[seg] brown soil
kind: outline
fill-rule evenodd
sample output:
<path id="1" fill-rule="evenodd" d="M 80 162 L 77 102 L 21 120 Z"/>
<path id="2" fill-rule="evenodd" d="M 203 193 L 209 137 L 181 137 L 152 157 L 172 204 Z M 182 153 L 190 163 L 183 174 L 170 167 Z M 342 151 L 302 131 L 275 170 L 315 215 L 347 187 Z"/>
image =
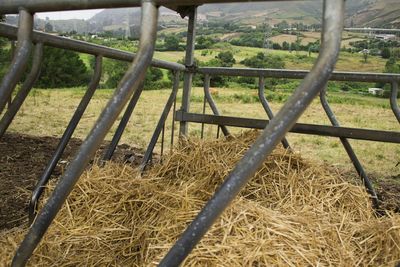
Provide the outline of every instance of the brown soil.
<path id="1" fill-rule="evenodd" d="M 6 134 L 0 141 L 0 230 L 7 229 L 27 223 L 28 205 L 30 194 L 39 178 L 53 154 L 60 139 L 53 137 L 38 137 L 16 134 Z M 114 155 L 113 160 L 119 162 L 127 162 L 136 166 L 140 163 L 143 156 L 143 150 L 135 147 L 131 147 L 127 145 L 119 145 Z M 64 152 L 63 156 L 53 173 L 53 178 L 59 176 L 62 172 L 79 147 L 82 141 L 79 139 L 71 139 L 67 147 Z M 99 150 L 97 154 L 102 155 L 103 150 L 107 147 L 108 143 L 104 143 Z"/>

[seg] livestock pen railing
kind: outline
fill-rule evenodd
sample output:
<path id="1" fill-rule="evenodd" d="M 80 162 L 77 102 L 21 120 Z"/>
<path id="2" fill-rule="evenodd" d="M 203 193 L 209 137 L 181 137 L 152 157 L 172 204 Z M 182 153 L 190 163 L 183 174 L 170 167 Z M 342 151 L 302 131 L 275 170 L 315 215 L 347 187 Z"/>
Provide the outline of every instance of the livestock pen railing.
<path id="1" fill-rule="evenodd" d="M 93 1 L 71 0 L 34 0 L 30 1 L 18 0 L 3 0 L 0 4 L 0 14 L 19 13 L 19 28 L 0 23 L 0 36 L 18 40 L 12 63 L 0 86 L 0 113 L 4 110 L 16 86 L 27 66 L 29 55 L 34 44 L 33 62 L 31 70 L 19 91 L 4 114 L 0 122 L 1 138 L 28 94 L 39 74 L 44 45 L 90 54 L 96 57 L 95 71 L 87 91 L 72 118 L 52 158 L 34 190 L 30 206 L 31 225 L 13 260 L 13 266 L 21 266 L 25 265 L 103 140 L 126 104 L 128 104 L 110 146 L 104 156 L 105 161 L 110 159 L 122 135 L 143 90 L 146 69 L 150 66 L 168 69 L 174 72 L 173 87 L 141 164 L 142 171 L 150 159 L 155 145 L 164 128 L 168 114 L 173 106 L 173 120 L 180 122 L 180 136 L 188 135 L 188 123 L 193 122 L 219 125 L 225 135 L 229 134 L 228 126 L 264 129 L 260 136 L 228 176 L 225 181 L 193 221 L 160 263 L 160 266 L 177 266 L 182 262 L 215 221 L 248 181 L 280 141 L 286 148 L 290 148 L 289 142 L 285 138 L 286 133 L 290 131 L 300 133 L 339 137 L 350 158 L 372 197 L 376 209 L 378 204 L 374 190 L 364 170 L 349 143 L 348 138 L 396 143 L 400 143 L 400 132 L 393 132 L 341 127 L 327 101 L 325 94 L 325 88 L 328 80 L 374 82 L 390 83 L 392 87 L 390 102 L 395 116 L 400 123 L 400 113 L 397 101 L 399 75 L 332 72 L 339 54 L 344 13 L 344 0 L 325 0 L 323 6 L 323 28 L 320 54 L 311 71 L 264 70 L 260 69 L 198 68 L 194 66 L 195 25 L 198 5 L 209 3 L 242 2 L 221 0 L 180 0 L 176 1 L 164 0 L 145 1 L 131 0 L 101 0 Z M 54 36 L 33 31 L 33 15 L 36 12 L 99 8 L 135 7 L 141 7 L 142 17 L 140 42 L 137 54 L 130 53 L 92 44 Z M 36 214 L 37 203 L 42 191 L 99 83 L 103 57 L 133 62 L 74 158 L 60 178 L 54 190 L 41 210 Z M 259 98 L 270 120 L 259 120 L 244 118 L 222 116 L 219 111 L 209 92 L 210 77 L 214 75 L 259 77 Z M 155 45 L 158 15 L 158 9 L 161 5 L 176 10 L 183 16 L 189 16 L 185 65 L 152 59 Z M 302 82 L 278 113 L 274 116 L 264 95 L 264 81 L 266 77 L 302 79 Z M 192 79 L 195 73 L 205 75 L 204 88 L 205 97 L 215 115 L 190 113 L 190 102 Z M 297 120 L 319 93 L 324 109 L 333 126 L 305 124 L 296 124 Z M 184 76 L 182 100 L 181 108 L 175 113 L 175 103 L 181 72 Z"/>

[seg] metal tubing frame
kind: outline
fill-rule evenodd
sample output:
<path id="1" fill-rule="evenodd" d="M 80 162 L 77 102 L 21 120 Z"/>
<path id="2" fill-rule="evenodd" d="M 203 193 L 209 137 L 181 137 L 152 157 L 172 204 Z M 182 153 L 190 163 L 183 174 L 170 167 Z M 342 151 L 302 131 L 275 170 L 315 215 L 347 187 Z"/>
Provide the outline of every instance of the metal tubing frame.
<path id="1" fill-rule="evenodd" d="M 74 51 L 76 52 L 90 54 L 96 56 L 101 55 L 105 58 L 107 58 L 129 62 L 131 63 L 137 54 L 129 52 L 111 48 L 82 41 L 56 36 L 38 31 L 33 31 L 32 39 L 34 43 L 42 43 L 47 46 Z M 181 64 L 165 61 L 163 60 L 153 59 L 151 65 L 155 67 L 166 69 L 185 71 L 185 66 Z M 18 28 L 14 26 L 3 23 L 0 23 L 0 35 L 10 39 L 16 39 L 17 35 Z"/>
<path id="2" fill-rule="evenodd" d="M 239 68 L 213 67 L 201 67 L 196 69 L 196 73 L 203 74 L 229 76 L 254 77 L 284 78 L 293 79 L 303 79 L 311 72 L 306 70 L 296 70 L 274 69 Z M 341 72 L 335 71 L 331 73 L 329 80 L 336 81 L 348 81 L 382 83 L 400 82 L 400 74 L 379 73 L 357 72 Z"/>
<path id="3" fill-rule="evenodd" d="M 298 119 L 326 83 L 332 71 L 337 60 L 340 49 L 341 36 L 341 32 L 343 28 L 344 12 L 344 0 L 336 1 L 325 0 L 324 4 L 322 45 L 320 54 L 311 72 L 303 81 L 291 97 L 263 131 L 260 136 L 237 164 L 214 195 L 207 203 L 167 254 L 161 261 L 159 266 L 179 266 L 204 235 L 216 220 L 260 167 L 266 158 Z"/>
<path id="4" fill-rule="evenodd" d="M 103 157 L 103 161 L 109 161 L 111 160 L 120 140 L 125 130 L 127 125 L 138 102 L 142 92 L 144 88 L 144 83 L 141 83 L 138 88 L 134 93 L 128 105 L 125 110 L 124 114 L 110 143 Z"/>
<path id="5" fill-rule="evenodd" d="M 194 61 L 195 40 L 196 36 L 196 29 L 197 11 L 197 7 L 193 6 L 189 13 L 189 18 L 187 36 L 187 42 L 185 58 L 185 65 L 187 69 L 193 67 Z M 190 99 L 191 95 L 193 72 L 184 72 L 184 79 L 182 97 L 182 104 L 181 109 L 184 111 L 189 112 L 190 108 Z M 188 124 L 185 122 L 180 122 L 180 136 L 187 136 L 188 132 Z"/>
<path id="6" fill-rule="evenodd" d="M 367 191 L 371 197 L 372 205 L 376 211 L 379 207 L 378 198 L 372 184 L 361 163 L 355 153 L 348 139 L 341 137 L 340 140 L 354 167 L 357 173 L 361 178 Z M 327 92 L 326 86 L 320 91 L 320 100 L 323 108 L 333 127 L 340 127 L 340 124 L 330 106 L 326 96 L 326 90 Z"/>
<path id="7" fill-rule="evenodd" d="M 174 75 L 173 89 L 165 106 L 156 127 L 155 131 L 154 131 L 146 151 L 143 157 L 140 167 L 141 172 L 143 172 L 151 159 L 154 148 L 159 138 L 161 131 L 163 131 L 168 115 L 170 112 L 176 98 L 177 93 L 179 88 L 179 72 L 175 72 Z"/>
<path id="8" fill-rule="evenodd" d="M 265 87 L 265 81 L 264 77 L 259 77 L 258 98 L 259 97 L 261 103 L 267 115 L 270 120 L 273 119 L 274 115 L 272 109 L 271 109 L 267 100 L 265 96 L 265 91 L 264 93 Z M 286 138 L 287 137 L 284 137 L 281 142 L 284 148 L 286 149 L 290 149 L 290 147 L 289 143 Z"/>
<path id="9" fill-rule="evenodd" d="M 89 0 L 37 0 L 33 1 L 19 0 L 3 0 L 0 4 L 0 14 L 6 14 L 17 13 L 19 8 L 23 7 L 33 12 L 39 12 L 60 11 L 69 10 L 92 9 L 112 8 L 133 7 L 138 7 L 142 4 L 140 0 L 95 0 L 97 1 Z M 153 2 L 158 6 L 162 5 L 168 7 L 189 6 L 216 3 L 244 2 L 244 0 L 157 0 Z M 253 2 L 268 1 L 272 1 L 276 2 L 283 1 L 289 1 L 287 0 L 252 0 Z M 288 0 L 291 1 L 305 1 L 303 0 Z"/>
<path id="10" fill-rule="evenodd" d="M 220 113 L 212 96 L 210 93 L 210 82 L 211 78 L 210 75 L 205 75 L 204 80 L 204 95 L 214 115 L 220 115 Z M 217 126 L 220 127 L 222 131 L 225 136 L 229 136 L 230 135 L 229 131 L 225 125 L 221 125 Z"/>
<path id="11" fill-rule="evenodd" d="M 398 83 L 396 82 L 392 82 L 391 85 L 391 90 L 390 103 L 392 110 L 398 121 L 400 124 L 400 109 L 398 105 L 397 99 L 398 95 Z"/>
<path id="12" fill-rule="evenodd" d="M 332 137 L 341 137 L 351 139 L 392 143 L 400 143 L 400 132 L 376 130 L 372 130 L 346 127 L 338 127 L 323 125 L 312 124 L 296 123 L 289 131 L 289 132 L 301 134 L 316 135 Z M 176 111 L 176 121 L 184 121 L 196 123 L 203 123 L 215 125 L 224 125 L 232 127 L 259 129 L 263 129 L 271 122 L 267 120 L 248 118 L 234 117 L 226 116 L 206 115 L 194 113 L 184 113 L 181 111 Z"/>
<path id="13" fill-rule="evenodd" d="M 9 126 L 25 100 L 39 76 L 42 62 L 43 50 L 43 44 L 37 43 L 34 50 L 32 66 L 29 74 L 28 75 L 21 88 L 9 106 L 6 112 L 3 116 L 0 121 L 0 140 L 7 130 Z"/>
<path id="14" fill-rule="evenodd" d="M 37 213 L 37 205 L 40 198 L 57 164 L 61 157 L 73 134 L 83 115 L 99 84 L 101 76 L 102 68 L 102 57 L 97 55 L 95 63 L 94 73 L 87 90 L 79 104 L 59 142 L 55 151 L 52 157 L 49 161 L 46 167 L 34 189 L 32 193 L 28 208 L 29 220 L 30 225 L 34 220 Z"/>
<path id="15" fill-rule="evenodd" d="M 61 177 L 53 192 L 39 213 L 19 247 L 12 261 L 12 266 L 24 266 L 30 257 L 70 193 L 92 157 L 121 111 L 131 96 L 138 88 L 140 84 L 145 78 L 146 71 L 150 64 L 154 52 L 158 17 L 158 8 L 154 3 L 144 0 L 142 3 L 142 10 L 141 35 L 138 53 L 134 61 L 122 80 L 119 86 L 98 119 L 95 125 L 81 146 L 75 157 Z"/>
<path id="16" fill-rule="evenodd" d="M 33 15 L 24 9 L 21 9 L 19 13 L 19 26 L 18 30 L 17 35 L 18 42 L 14 57 L 12 61 L 11 65 L 8 71 L 5 75 L 0 85 L 0 112 L 1 114 L 11 96 L 14 89 L 17 84 L 22 76 L 27 66 L 32 47 L 33 18 Z"/>

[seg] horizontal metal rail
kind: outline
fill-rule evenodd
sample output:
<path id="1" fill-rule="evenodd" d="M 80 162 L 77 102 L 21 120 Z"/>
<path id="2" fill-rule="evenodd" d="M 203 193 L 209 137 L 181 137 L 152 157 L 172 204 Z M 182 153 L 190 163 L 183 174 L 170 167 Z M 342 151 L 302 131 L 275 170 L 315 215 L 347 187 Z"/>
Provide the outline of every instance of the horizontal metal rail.
<path id="1" fill-rule="evenodd" d="M 303 79 L 311 72 L 304 70 L 294 70 L 272 69 L 239 68 L 208 67 L 201 67 L 196 70 L 196 72 L 206 75 L 206 74 L 215 76 L 219 75 L 226 76 L 258 77 L 278 78 L 299 79 Z M 382 83 L 400 82 L 400 74 L 375 73 L 359 72 L 340 72 L 334 71 L 330 76 L 329 80 L 334 81 L 344 81 L 367 82 L 384 82 Z"/>
<path id="2" fill-rule="evenodd" d="M 182 234 L 164 258 L 160 262 L 159 266 L 177 266 L 182 263 L 187 256 L 202 238 L 209 229 L 222 213 L 238 194 L 260 167 L 266 158 L 273 150 L 291 128 L 317 95 L 322 88 L 327 82 L 333 70 L 339 55 L 345 8 L 344 0 L 325 0 L 323 11 L 323 27 L 321 51 L 317 60 L 312 70 L 281 109 L 265 128 L 258 138 L 236 165 L 216 192 Z"/>
<path id="3" fill-rule="evenodd" d="M 145 78 L 147 68 L 149 67 L 154 52 L 158 17 L 158 9 L 154 3 L 143 0 L 142 7 L 141 37 L 137 56 L 104 109 L 90 132 L 80 147 L 76 155 L 60 178 L 52 193 L 39 213 L 19 247 L 12 261 L 12 266 L 24 266 L 30 257 L 59 211 L 81 175 L 92 158 L 104 139 L 107 133 L 130 98 Z"/>
<path id="4" fill-rule="evenodd" d="M 338 127 L 313 124 L 296 123 L 289 131 L 293 133 L 306 134 L 354 139 L 370 141 L 386 142 L 391 143 L 400 143 L 400 132 L 385 131 L 377 130 L 364 129 L 344 127 Z M 176 113 L 176 121 L 184 121 L 198 123 L 203 123 L 217 125 L 224 125 L 234 127 L 246 128 L 263 129 L 271 122 L 268 120 L 245 118 L 225 116 L 206 115 L 195 113 L 184 113 L 178 110 Z"/>
<path id="5" fill-rule="evenodd" d="M 138 7 L 142 4 L 140 0 L 67 0 L 37 0 L 33 1 L 21 0 L 2 0 L 0 3 L 0 14 L 5 14 L 18 13 L 19 8 L 23 7 L 27 9 L 31 12 L 39 12 L 60 11 L 69 10 L 92 9 L 112 8 L 133 7 Z M 247 0 L 158 0 L 154 2 L 158 5 L 177 7 L 178 6 L 196 6 L 204 4 L 219 3 L 246 2 L 250 2 Z M 264 1 L 262 2 L 272 1 L 276 2 L 283 1 L 305 1 L 303 0 L 251 0 L 254 2 Z"/>
<path id="6" fill-rule="evenodd" d="M 33 31 L 32 39 L 34 43 L 42 43 L 48 46 L 69 50 L 82 53 L 90 54 L 95 56 L 100 55 L 106 58 L 130 62 L 134 60 L 136 54 L 129 52 L 111 48 L 86 42 L 63 37 L 57 36 L 52 35 L 38 31 Z M 186 66 L 178 63 L 169 62 L 161 60 L 153 59 L 151 65 L 155 67 L 166 69 L 184 71 Z M 2 23 L 0 23 L 0 36 L 2 36 L 11 39 L 16 39 L 17 35 L 18 28 L 14 26 Z"/>

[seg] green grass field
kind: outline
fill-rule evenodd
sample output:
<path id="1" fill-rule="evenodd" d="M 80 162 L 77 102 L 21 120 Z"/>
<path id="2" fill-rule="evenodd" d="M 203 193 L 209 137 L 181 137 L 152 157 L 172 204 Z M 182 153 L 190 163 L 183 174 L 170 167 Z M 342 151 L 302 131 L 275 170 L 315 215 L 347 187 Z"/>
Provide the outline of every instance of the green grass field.
<path id="1" fill-rule="evenodd" d="M 36 90 L 32 92 L 11 126 L 10 131 L 39 136 L 61 136 L 73 112 L 84 93 L 84 88 L 74 88 L 76 89 Z M 400 131 L 399 125 L 392 113 L 387 99 L 339 93 L 330 93 L 329 98 L 340 122 L 345 126 Z M 151 136 L 169 94 L 170 90 L 144 91 L 121 142 L 145 147 Z M 307 158 L 337 166 L 344 170 L 348 170 L 352 168 L 339 139 L 335 138 L 302 135 L 298 134 L 289 134 L 288 139 L 294 149 Z M 400 169 L 396 165 L 400 160 L 400 145 L 352 140 L 351 143 L 369 173 L 377 177 L 385 177 L 399 175 Z M 218 88 L 214 97 L 220 110 L 223 115 L 257 118 L 267 118 L 260 103 L 256 101 L 248 101 L 248 96 L 253 96 L 249 99 L 255 99 L 256 91 L 251 89 L 235 88 Z M 112 93 L 112 90 L 98 90 L 88 108 L 74 136 L 80 138 L 84 138 L 105 106 Z M 329 124 L 327 119 L 318 101 L 316 99 L 299 120 L 304 123 Z M 201 112 L 203 95 L 202 88 L 193 88 L 191 112 Z M 205 133 L 207 138 L 216 138 L 216 126 L 205 126 Z M 196 124 L 190 124 L 190 135 L 198 136 L 202 125 Z M 170 115 L 166 128 L 166 140 L 170 139 L 172 123 Z M 283 105 L 282 101 L 272 101 L 271 105 L 275 112 Z M 233 128 L 232 133 L 238 133 L 244 129 Z M 175 133 L 177 136 L 179 124 L 175 123 Z M 179 92 L 177 108 L 181 100 Z M 111 138 L 111 133 L 106 138 Z M 111 132 L 114 132 L 115 124 Z M 206 112 L 210 112 L 209 107 Z"/>

